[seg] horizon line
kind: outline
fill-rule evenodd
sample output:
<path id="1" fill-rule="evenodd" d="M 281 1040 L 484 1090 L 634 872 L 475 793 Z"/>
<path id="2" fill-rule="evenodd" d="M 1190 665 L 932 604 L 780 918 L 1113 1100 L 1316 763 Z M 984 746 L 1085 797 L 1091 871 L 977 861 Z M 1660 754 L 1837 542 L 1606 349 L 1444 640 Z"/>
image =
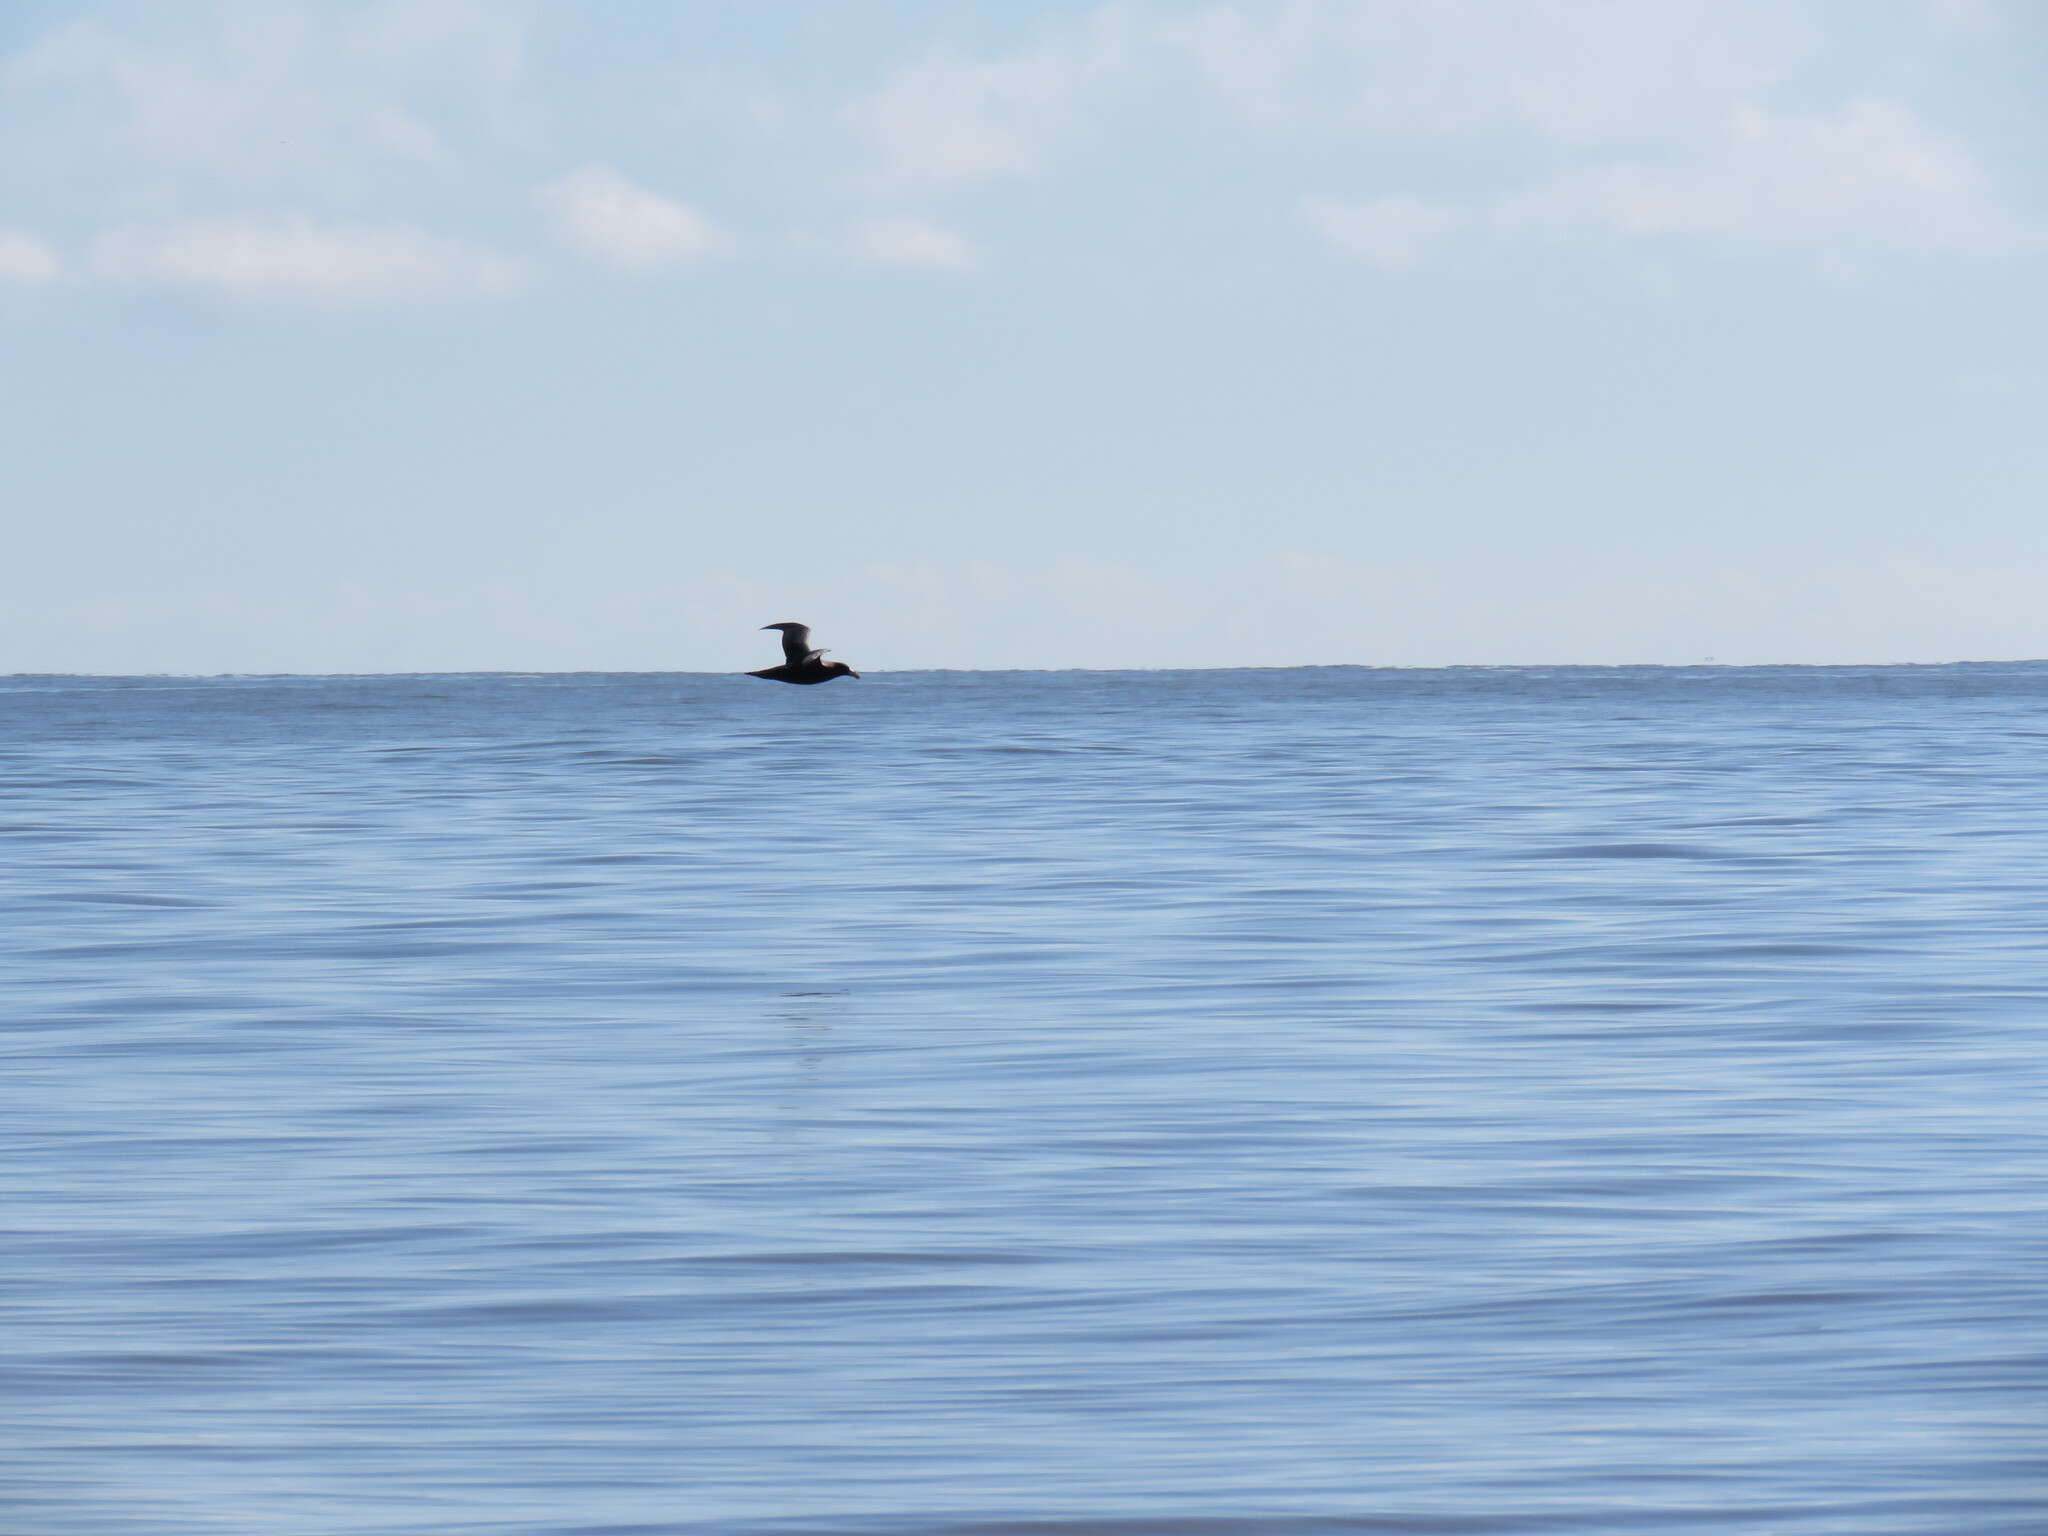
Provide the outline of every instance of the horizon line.
<path id="1" fill-rule="evenodd" d="M 867 676 L 960 675 L 1174 673 L 1365 670 L 1406 672 L 1554 670 L 1704 670 L 1727 671 L 1771 669 L 1836 670 L 1884 668 L 1936 668 L 1966 666 L 2015 666 L 2048 664 L 2048 657 L 1987 657 L 1934 661 L 1582 662 L 1502 662 L 1411 664 L 1366 662 L 1222 665 L 1198 667 L 1045 667 L 965 668 L 943 667 L 873 668 Z M 504 667 L 381 671 L 173 671 L 151 672 L 29 671 L 0 672 L 0 681 L 27 679 L 132 680 L 165 679 L 303 679 L 453 677 L 749 677 L 749 671 L 712 671 L 675 668 L 530 668 Z"/>

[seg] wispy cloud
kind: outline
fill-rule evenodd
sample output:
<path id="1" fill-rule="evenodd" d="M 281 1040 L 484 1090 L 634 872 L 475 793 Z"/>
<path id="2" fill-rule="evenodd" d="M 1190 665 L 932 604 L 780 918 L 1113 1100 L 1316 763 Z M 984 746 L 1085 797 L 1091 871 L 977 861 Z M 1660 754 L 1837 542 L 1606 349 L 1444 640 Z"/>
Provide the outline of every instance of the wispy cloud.
<path id="1" fill-rule="evenodd" d="M 957 231 L 954 206 L 1033 182 L 1047 209 L 1031 238 L 1098 240 L 1108 198 L 1053 203 L 1059 178 L 1135 188 L 1215 158 L 1217 198 L 1240 198 L 1246 219 L 1298 208 L 1303 244 L 1318 235 L 1385 272 L 1419 271 L 1453 243 L 1528 241 L 1549 231 L 1802 249 L 1823 261 L 1854 244 L 1978 254 L 2030 244 L 2034 226 L 1972 141 L 1948 121 L 1938 86 L 1998 39 L 1997 0 L 1928 0 L 1886 9 L 1884 48 L 1924 48 L 1949 75 L 1879 80 L 1830 42 L 1844 21 L 1819 0 L 1110 0 L 1006 22 L 998 46 L 963 12 L 949 37 L 905 27 L 863 78 L 744 80 L 697 92 L 691 73 L 646 73 L 698 107 L 688 199 L 659 183 L 677 118 L 621 111 L 600 133 L 556 95 L 572 72 L 533 57 L 538 0 L 197 0 L 186 6 L 93 0 L 0 63 L 0 188 L 19 227 L 60 232 L 98 255 L 68 267 L 30 235 L 0 250 L 0 278 L 108 277 L 330 302 L 509 290 L 514 257 L 555 281 L 576 281 L 572 266 L 537 259 L 551 236 L 602 270 L 654 274 L 734 253 L 741 224 L 764 245 L 819 251 L 802 230 L 845 231 L 822 255 L 955 274 L 990 265 L 986 250 Z M 716 219 L 694 200 L 700 187 L 719 188 Z"/>
<path id="2" fill-rule="evenodd" d="M 974 247 L 963 235 L 938 223 L 916 218 L 900 217 L 869 220 L 855 231 L 855 248 L 865 261 L 877 265 L 956 273 L 973 272 L 980 264 Z"/>
<path id="3" fill-rule="evenodd" d="M 1006 54 L 937 47 L 895 71 L 851 108 L 889 186 L 913 185 L 933 192 L 1047 173 L 1086 150 L 1115 151 L 1092 126 L 1127 120 L 1139 99 L 1176 101 L 1179 111 L 1235 110 L 1238 142 L 1273 154 L 1273 175 L 1318 174 L 1346 160 L 1417 185 L 1454 181 L 1467 214 L 1448 200 L 1395 195 L 1350 202 L 1326 195 L 1302 198 L 1311 225 L 1367 262 L 1391 272 L 1419 267 L 1446 231 L 1467 224 L 1509 240 L 1543 226 L 1787 245 L 1867 241 L 1980 252 L 2013 243 L 2020 227 L 1967 145 L 1906 103 L 1867 95 L 1815 101 L 1813 60 L 1825 55 L 1829 19 L 1819 7 L 1710 0 L 1245 0 L 1194 7 L 1107 2 L 1079 20 L 1056 24 Z M 1955 32 L 1958 14 L 1982 21 L 1989 4 L 1949 0 L 1901 27 Z M 1493 186 L 1473 186 L 1476 148 L 1485 146 Z"/>
<path id="4" fill-rule="evenodd" d="M 533 6 L 523 0 L 381 0 L 341 5 L 279 0 L 256 4 L 205 0 L 171 9 L 108 4 L 48 32 L 5 62 L 10 112 L 29 115 L 45 129 L 19 158 L 76 189 L 84 177 L 108 200 L 253 194 L 284 185 L 301 198 L 317 191 L 354 194 L 410 169 L 447 172 L 520 138 L 527 38 Z"/>
<path id="5" fill-rule="evenodd" d="M 1309 220 L 1339 246 L 1381 269 L 1394 272 L 1407 271 L 1418 266 L 1430 244 L 1463 221 L 1462 213 L 1446 205 L 1407 195 L 1397 195 L 1356 203 L 1313 198 L 1304 207 Z"/>
<path id="6" fill-rule="evenodd" d="M 1688 235 L 1772 243 L 1824 242 L 1848 236 L 1899 245 L 1981 252 L 2003 249 L 2017 238 L 2016 226 L 1991 195 L 1981 168 L 1958 142 L 1938 133 L 1897 103 L 1867 97 L 1826 113 L 1775 113 L 1747 104 L 1733 112 L 1723 132 L 1692 159 L 1664 163 L 1624 162 L 1569 172 L 1509 199 L 1503 211 L 1510 224 L 1588 225 L 1628 236 Z"/>
<path id="7" fill-rule="evenodd" d="M 938 45 L 892 71 L 878 87 L 854 100 L 845 115 L 873 151 L 879 179 L 886 185 L 939 186 L 1035 175 L 1048 167 L 1055 149 L 1070 135 L 1093 94 L 1125 74 L 1146 43 L 1141 13 L 1112 2 L 1087 15 L 1080 23 L 1050 29 L 1034 44 L 1005 56 L 983 59 L 954 46 Z"/>
<path id="8" fill-rule="evenodd" d="M 30 285 L 47 283 L 60 275 L 63 264 L 54 249 L 40 238 L 20 231 L 0 231 L 0 281 Z"/>
<path id="9" fill-rule="evenodd" d="M 1058 112 L 1071 95 L 1072 83 L 1057 58 L 1041 55 L 992 62 L 975 60 L 943 48 L 900 70 L 851 110 L 854 121 L 872 137 L 886 180 L 907 183 L 943 183 L 1028 174 L 1039 167 Z"/>
<path id="10" fill-rule="evenodd" d="M 1972 38 L 1995 36 L 2005 29 L 2008 20 L 1997 0 L 1927 0 L 1933 26 L 1939 34 Z"/>
<path id="11" fill-rule="evenodd" d="M 242 219 L 191 220 L 154 228 L 121 229 L 103 236 L 94 247 L 94 271 L 107 279 L 209 291 L 241 300 L 349 305 L 385 303 L 451 294 L 503 295 L 518 288 L 522 276 L 516 262 L 482 247 L 405 226 L 321 225 L 301 216 L 278 220 Z"/>
<path id="12" fill-rule="evenodd" d="M 591 259 L 623 271 L 649 272 L 730 253 L 736 242 L 702 211 L 646 189 L 609 166 L 591 163 L 548 184 L 540 196 L 561 237 Z"/>

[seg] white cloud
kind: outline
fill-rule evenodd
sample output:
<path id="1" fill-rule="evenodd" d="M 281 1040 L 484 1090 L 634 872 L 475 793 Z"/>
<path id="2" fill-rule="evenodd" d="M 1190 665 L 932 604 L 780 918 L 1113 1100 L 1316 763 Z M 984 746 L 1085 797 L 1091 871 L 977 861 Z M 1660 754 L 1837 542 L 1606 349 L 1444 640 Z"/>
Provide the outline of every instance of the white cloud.
<path id="1" fill-rule="evenodd" d="M 1214 5 L 1161 20 L 1158 40 L 1168 49 L 1184 52 L 1207 83 L 1239 106 L 1260 115 L 1285 115 L 1299 105 L 1299 84 L 1303 71 L 1315 57 L 1323 23 L 1322 8 L 1295 1 L 1255 15 L 1228 5 Z"/>
<path id="2" fill-rule="evenodd" d="M 1722 134 L 1697 157 L 1677 164 L 1619 163 L 1566 173 L 1510 199 L 1502 211 L 1508 224 L 1592 225 L 1630 236 L 1681 235 L 1791 243 L 1862 237 L 1907 246 L 1988 252 L 2011 244 L 2017 231 L 1992 199 L 1982 171 L 1961 145 L 1931 129 L 1896 103 L 1865 97 L 1830 113 L 1774 113 L 1752 105 L 1733 111 Z"/>
<path id="3" fill-rule="evenodd" d="M 1930 21 L 1937 34 L 1975 39 L 1998 36 L 2004 29 L 2007 20 L 1994 0 L 1929 0 Z"/>
<path id="4" fill-rule="evenodd" d="M 373 304 L 449 294 L 502 295 L 520 286 L 518 265 L 487 249 L 406 226 L 320 225 L 302 216 L 277 220 L 241 219 L 190 220 L 158 228 L 116 230 L 100 238 L 94 250 L 94 269 L 99 275 L 116 280 L 210 290 L 244 300 L 333 304 Z"/>
<path id="5" fill-rule="evenodd" d="M 45 283 L 57 277 L 62 269 L 62 263 L 54 250 L 43 240 L 23 232 L 0 230 L 0 281 L 29 284 Z"/>
<path id="6" fill-rule="evenodd" d="M 342 6 L 291 0 L 214 0 L 174 7 L 107 5 L 48 31 L 5 62 L 8 127 L 36 130 L 15 154 L 73 197 L 90 190 L 115 206 L 175 204 L 285 192 L 301 201 L 317 192 L 388 197 L 396 170 L 445 174 L 526 138 L 524 55 L 533 6 L 525 0 L 363 0 Z"/>
<path id="7" fill-rule="evenodd" d="M 726 254 L 735 243 L 718 225 L 693 207 L 647 190 L 609 166 L 591 164 L 551 182 L 542 190 L 542 201 L 564 239 L 593 259 L 621 270 L 645 272 Z"/>
<path id="8" fill-rule="evenodd" d="M 1463 215 L 1448 206 L 1407 195 L 1394 195 L 1356 204 L 1316 198 L 1305 205 L 1305 212 L 1313 224 L 1338 245 L 1385 271 L 1407 271 L 1417 266 L 1431 243 L 1463 221 Z"/>
<path id="9" fill-rule="evenodd" d="M 1222 4 L 1163 19 L 1153 31 L 1161 50 L 1179 52 L 1217 91 L 1262 117 L 1413 141 L 1504 129 L 1558 143 L 1589 143 L 1666 132 L 1675 124 L 1713 118 L 1729 103 L 1782 80 L 1809 43 L 1795 4 L 1756 4 L 1749 0 L 1282 0 L 1267 4 Z"/>
<path id="10" fill-rule="evenodd" d="M 1054 148 L 1071 133 L 1088 91 L 1124 75 L 1146 42 L 1133 10 L 1115 3 L 1102 6 L 1077 25 L 1054 32 L 1036 46 L 1007 57 L 979 60 L 954 47 L 938 47 L 893 72 L 878 88 L 855 101 L 847 114 L 878 156 L 880 180 L 889 185 L 938 186 L 1034 175 L 1044 169 Z"/>
<path id="11" fill-rule="evenodd" d="M 374 145 L 400 159 L 437 167 L 450 167 L 455 159 L 442 136 L 419 115 L 395 105 L 382 105 L 368 114 L 369 139 Z"/>
<path id="12" fill-rule="evenodd" d="M 1382 87 L 1396 105 L 1406 97 L 1449 124 L 1464 120 L 1503 122 L 1536 130 L 1557 143 L 1583 145 L 1684 132 L 1717 119 L 1729 104 L 1779 84 L 1813 43 L 1799 23 L 1800 7 L 1729 0 L 1520 0 L 1502 6 L 1489 0 L 1468 0 L 1433 11 L 1431 34 L 1422 45 L 1429 64 L 1421 77 L 1397 73 Z"/>
<path id="13" fill-rule="evenodd" d="M 1424 266 L 1455 230 L 1511 241 L 1546 227 L 1820 247 L 1861 240 L 1952 251 L 1993 250 L 2031 240 L 1965 141 L 1942 131 L 1942 102 L 1998 44 L 1999 0 L 1901 0 L 1859 50 L 1830 46 L 1852 21 L 1820 0 L 1102 0 L 1003 24 L 1016 40 L 996 49 L 943 42 L 899 49 L 867 80 L 822 89 L 731 70 L 712 88 L 655 59 L 594 116 L 566 66 L 538 79 L 526 65 L 539 0 L 92 0 L 0 64 L 0 190 L 24 227 L 112 229 L 97 270 L 243 292 L 383 296 L 511 285 L 507 263 L 451 238 L 533 212 L 536 184 L 605 142 L 650 145 L 688 131 L 723 159 L 720 184 L 754 188 L 756 221 L 780 200 L 794 226 L 839 228 L 859 258 L 880 265 L 966 272 L 980 254 L 955 228 L 945 199 L 1094 159 L 1101 174 L 1134 186 L 1215 168 L 1216 197 L 1294 205 L 1319 234 L 1387 272 Z M 591 162 L 538 190 L 552 233 L 594 263 L 623 272 L 657 272 L 732 252 L 734 236 L 701 209 Z M 1090 207 L 1048 208 L 1047 233 L 1115 238 L 1100 184 Z M 1357 185 L 1415 190 L 1349 202 L 1301 194 Z M 0 275 L 23 282 L 48 264 L 17 246 Z M 1907 99 L 1844 98 L 1886 71 Z M 605 42 L 603 28 L 565 10 L 555 24 Z M 1895 56 L 1925 64 L 1911 77 L 1885 62 Z M 222 222 L 220 208 L 273 217 Z"/>
<path id="14" fill-rule="evenodd" d="M 850 109 L 877 158 L 881 186 L 930 192 L 1043 173 L 1081 147 L 1081 128 L 1164 109 L 1193 112 L 1202 131 L 1327 172 L 1332 156 L 1362 156 L 1382 176 L 1392 160 L 1412 185 L 1457 185 L 1456 204 L 1498 206 L 1497 235 L 1540 225 L 1588 225 L 1625 233 L 1813 245 L 1861 239 L 1952 250 L 1990 250 L 2019 239 L 2018 228 L 1966 146 L 1898 101 L 1800 97 L 1839 22 L 1824 7 L 1796 0 L 1229 0 L 1197 7 L 1106 2 L 1076 21 L 1053 25 L 1008 53 L 983 57 L 941 46 L 898 69 Z M 1302 206 L 1323 234 L 1385 270 L 1412 269 L 1447 231 L 1471 220 L 1448 200 L 1389 196 L 1355 204 L 1310 199 Z M 1991 0 L 1923 0 L 1925 11 L 1890 18 L 1901 42 L 1997 14 Z M 1472 185 L 1490 164 L 1495 186 Z"/>
<path id="15" fill-rule="evenodd" d="M 923 219 L 907 218 L 874 219 L 860 226 L 855 235 L 857 249 L 864 260 L 877 265 L 913 268 L 947 272 L 967 272 L 978 268 L 979 260 L 971 242 L 955 231 Z"/>
<path id="16" fill-rule="evenodd" d="M 873 137 L 888 181 L 933 184 L 1027 174 L 1037 169 L 1057 114 L 1071 93 L 1072 84 L 1058 59 L 1047 54 L 993 62 L 972 60 L 952 50 L 938 50 L 898 72 L 854 109 L 855 118 Z"/>

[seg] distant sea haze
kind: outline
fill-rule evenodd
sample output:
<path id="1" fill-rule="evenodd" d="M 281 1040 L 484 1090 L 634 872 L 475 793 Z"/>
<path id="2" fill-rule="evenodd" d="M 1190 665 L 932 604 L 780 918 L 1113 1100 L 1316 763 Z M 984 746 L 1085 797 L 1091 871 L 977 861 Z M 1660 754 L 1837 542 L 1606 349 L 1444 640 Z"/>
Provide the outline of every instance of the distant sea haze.
<path id="1" fill-rule="evenodd" d="M 2035 1536 L 2047 1529 L 2041 1329 L 2048 1302 L 2042 1103 L 2048 1086 L 2048 663 L 1886 668 L 1552 668 L 875 675 L 827 689 L 695 675 L 0 679 L 0 891 L 10 952 L 7 1441 L 0 1526 L 21 1536 L 1747 1536 Z"/>

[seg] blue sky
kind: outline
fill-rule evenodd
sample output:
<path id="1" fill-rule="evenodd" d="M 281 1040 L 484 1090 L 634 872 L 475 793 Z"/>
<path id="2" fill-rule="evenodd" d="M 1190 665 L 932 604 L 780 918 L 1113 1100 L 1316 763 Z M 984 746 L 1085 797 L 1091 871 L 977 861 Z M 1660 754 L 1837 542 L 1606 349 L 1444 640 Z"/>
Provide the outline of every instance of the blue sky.
<path id="1" fill-rule="evenodd" d="M 14 4 L 0 16 L 0 334 L 8 358 L 0 670 L 142 672 L 748 668 L 774 653 L 760 623 L 797 618 L 858 667 L 1940 660 L 2048 656 L 2043 261 L 2048 14 L 2016 0 L 1102 0 L 605 0 Z"/>

